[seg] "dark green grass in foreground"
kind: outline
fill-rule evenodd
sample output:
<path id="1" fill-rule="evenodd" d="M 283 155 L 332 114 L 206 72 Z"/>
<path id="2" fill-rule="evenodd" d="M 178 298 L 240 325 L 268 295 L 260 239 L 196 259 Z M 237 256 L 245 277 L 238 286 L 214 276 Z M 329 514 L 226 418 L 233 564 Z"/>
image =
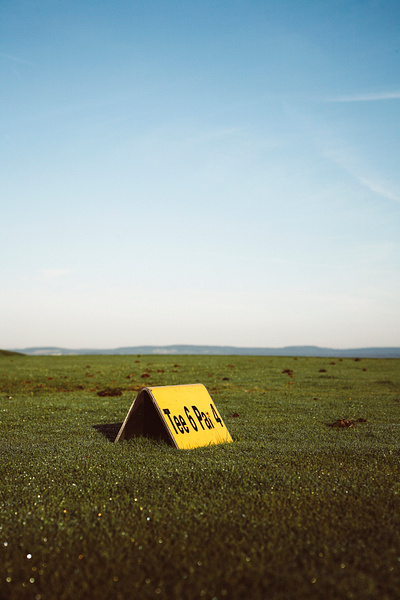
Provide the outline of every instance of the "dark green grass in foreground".
<path id="1" fill-rule="evenodd" d="M 1 357 L 0 362 L 0 600 L 124 599 L 166 598 L 171 599 L 340 599 L 398 599 L 400 583 L 400 360 L 300 358 L 168 356 Z M 206 384 L 234 439 L 234 444 L 184 451 L 144 438 L 113 444 L 94 426 L 122 422 L 140 386 L 197 383 Z M 367 419 L 350 428 L 329 427 L 338 419 L 357 420 Z M 121 388 L 122 396 L 101 398 L 96 393 L 107 388 Z"/>

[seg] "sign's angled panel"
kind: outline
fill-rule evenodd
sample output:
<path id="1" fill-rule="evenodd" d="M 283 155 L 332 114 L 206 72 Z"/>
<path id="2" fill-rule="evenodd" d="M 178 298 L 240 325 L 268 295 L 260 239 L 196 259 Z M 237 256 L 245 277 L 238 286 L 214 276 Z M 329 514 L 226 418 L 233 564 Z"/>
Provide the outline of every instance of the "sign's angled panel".
<path id="1" fill-rule="evenodd" d="M 115 441 L 117 441 L 139 435 L 148 435 L 161 438 L 171 443 L 179 449 L 187 449 L 233 441 L 213 401 L 204 385 L 200 384 L 185 385 L 154 387 L 146 388 L 140 392 L 132 405 Z"/>

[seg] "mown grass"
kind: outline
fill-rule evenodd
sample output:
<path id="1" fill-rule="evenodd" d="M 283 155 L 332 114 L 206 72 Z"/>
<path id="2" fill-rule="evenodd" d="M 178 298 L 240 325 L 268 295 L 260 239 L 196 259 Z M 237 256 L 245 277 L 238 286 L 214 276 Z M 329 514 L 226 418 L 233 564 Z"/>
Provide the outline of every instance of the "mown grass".
<path id="1" fill-rule="evenodd" d="M 400 360 L 259 357 L 155 356 L 26 357 L 0 356 L 0 600 L 125 599 L 297 599 L 395 599 L 400 590 Z M 138 390 L 143 386 L 194 383 L 205 383 L 234 439 L 234 443 L 182 452 L 155 440 L 139 438 L 113 445 L 97 426 L 122 422 Z M 100 397 L 96 393 L 108 388 L 121 390 L 121 396 Z M 354 427 L 331 427 L 333 423 L 344 419 Z"/>

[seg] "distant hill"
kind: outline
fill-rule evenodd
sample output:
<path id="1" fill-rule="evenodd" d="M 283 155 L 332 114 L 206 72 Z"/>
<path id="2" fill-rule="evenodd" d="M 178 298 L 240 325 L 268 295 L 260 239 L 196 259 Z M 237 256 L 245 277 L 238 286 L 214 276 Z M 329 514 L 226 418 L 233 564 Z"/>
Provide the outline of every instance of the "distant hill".
<path id="1" fill-rule="evenodd" d="M 323 348 L 315 346 L 290 346 L 279 348 L 261 348 L 222 346 L 180 345 L 169 345 L 167 346 L 143 346 L 123 347 L 112 349 L 68 349 L 56 347 L 36 347 L 20 349 L 14 352 L 37 356 L 44 355 L 125 355 L 147 354 L 154 355 L 160 354 L 183 355 L 242 355 L 265 356 L 297 356 L 320 357 L 385 358 L 400 358 L 400 347 L 378 347 L 347 349 L 341 349 Z"/>
<path id="2" fill-rule="evenodd" d="M 24 355 L 20 352 L 5 350 L 1 350 L 0 348 L 0 357 L 3 356 L 22 356 Z"/>

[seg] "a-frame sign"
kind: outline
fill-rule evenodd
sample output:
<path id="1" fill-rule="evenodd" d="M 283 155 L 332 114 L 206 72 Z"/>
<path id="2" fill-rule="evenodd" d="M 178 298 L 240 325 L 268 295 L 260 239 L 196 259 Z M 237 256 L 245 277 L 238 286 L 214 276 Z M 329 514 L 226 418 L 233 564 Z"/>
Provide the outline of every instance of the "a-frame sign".
<path id="1" fill-rule="evenodd" d="M 145 388 L 141 390 L 132 404 L 117 436 L 115 442 L 141 435 L 162 439 L 180 449 L 188 449 L 233 441 L 213 401 L 204 385 L 200 384 L 185 385 L 154 387 Z"/>

